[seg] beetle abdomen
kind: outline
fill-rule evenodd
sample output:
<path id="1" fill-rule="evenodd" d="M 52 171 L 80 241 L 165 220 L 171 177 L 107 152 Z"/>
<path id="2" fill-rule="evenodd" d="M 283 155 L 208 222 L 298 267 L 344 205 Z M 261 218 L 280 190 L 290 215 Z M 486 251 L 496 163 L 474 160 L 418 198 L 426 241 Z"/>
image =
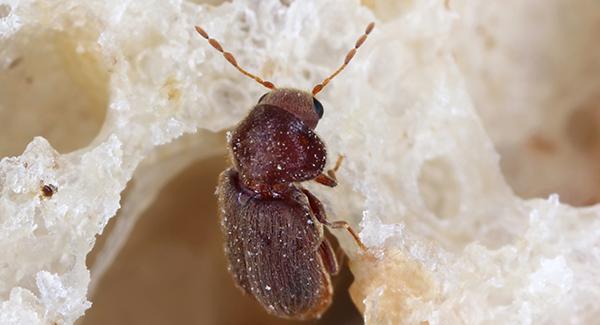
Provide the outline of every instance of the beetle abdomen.
<path id="1" fill-rule="evenodd" d="M 329 275 L 325 270 L 318 249 L 323 240 L 323 227 L 314 217 L 302 192 L 295 188 L 291 194 L 282 199 L 262 199 L 253 198 L 251 193 L 240 186 L 237 172 L 233 169 L 228 169 L 221 174 L 219 181 L 218 196 L 221 208 L 221 222 L 225 237 L 225 247 L 231 273 L 239 286 L 248 293 L 252 294 L 265 309 L 276 316 L 298 319 L 310 319 L 319 317 L 327 308 L 331 302 L 332 290 Z"/>

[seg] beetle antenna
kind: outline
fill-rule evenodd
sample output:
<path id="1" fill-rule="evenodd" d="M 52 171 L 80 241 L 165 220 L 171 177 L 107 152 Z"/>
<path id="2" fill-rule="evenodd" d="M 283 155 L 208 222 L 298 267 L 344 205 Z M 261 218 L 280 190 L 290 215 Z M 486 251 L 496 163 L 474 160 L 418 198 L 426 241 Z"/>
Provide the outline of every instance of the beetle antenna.
<path id="1" fill-rule="evenodd" d="M 370 22 L 366 28 L 364 34 L 359 37 L 355 44 L 354 48 L 349 51 L 346 56 L 343 64 L 331 75 L 315 86 L 312 91 L 313 96 L 320 92 L 331 80 L 335 77 L 347 66 L 354 56 L 359 47 L 365 42 L 368 36 L 374 28 L 375 24 L 374 22 Z"/>
<path id="2" fill-rule="evenodd" d="M 205 38 L 212 47 L 223 54 L 224 58 L 238 70 L 243 74 L 253 79 L 265 87 L 269 89 L 275 89 L 276 87 L 272 82 L 264 80 L 257 76 L 247 71 L 239 66 L 232 53 L 225 51 L 218 41 L 216 39 L 210 38 L 208 34 L 199 26 L 195 26 L 195 30 L 204 38 Z"/>

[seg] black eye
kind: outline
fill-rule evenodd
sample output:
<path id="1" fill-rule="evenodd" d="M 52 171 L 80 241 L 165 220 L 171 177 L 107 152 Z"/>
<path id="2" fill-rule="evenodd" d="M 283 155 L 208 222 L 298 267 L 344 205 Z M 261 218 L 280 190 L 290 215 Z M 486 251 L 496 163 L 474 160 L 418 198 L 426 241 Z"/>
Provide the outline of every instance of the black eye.
<path id="1" fill-rule="evenodd" d="M 269 94 L 270 93 L 266 93 L 264 94 L 259 98 L 258 103 L 260 103 L 265 97 L 265 96 Z"/>
<path id="2" fill-rule="evenodd" d="M 322 117 L 324 113 L 324 109 L 322 105 L 317 99 L 313 97 L 314 107 L 315 111 L 319 117 L 319 119 L 322 118 Z"/>

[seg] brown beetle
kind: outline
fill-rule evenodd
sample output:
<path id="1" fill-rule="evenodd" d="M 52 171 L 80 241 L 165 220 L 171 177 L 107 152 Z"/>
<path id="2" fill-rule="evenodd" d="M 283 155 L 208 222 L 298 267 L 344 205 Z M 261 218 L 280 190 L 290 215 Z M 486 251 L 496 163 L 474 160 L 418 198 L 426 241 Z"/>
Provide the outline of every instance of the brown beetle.
<path id="1" fill-rule="evenodd" d="M 330 305 L 332 298 L 332 289 L 330 277 L 338 272 L 338 262 L 330 244 L 324 236 L 324 226 L 347 229 L 364 252 L 366 249 L 356 234 L 345 221 L 328 222 L 322 203 L 312 193 L 300 186 L 299 182 L 314 180 L 331 188 L 337 185 L 335 174 L 341 163 L 341 156 L 333 169 L 323 173 L 326 162 L 326 147 L 314 130 L 323 114 L 323 106 L 314 96 L 345 68 L 375 25 L 371 22 L 346 57 L 343 64 L 330 76 L 313 88 L 312 93 L 294 89 L 281 88 L 250 73 L 240 67 L 231 53 L 227 52 L 201 28 L 196 26 L 196 31 L 203 37 L 243 74 L 272 90 L 260 98 L 257 104 L 229 136 L 230 153 L 234 166 L 224 171 L 220 176 L 217 190 L 222 228 L 225 236 L 225 249 L 229 264 L 229 269 L 239 287 L 252 296 L 271 314 L 281 317 L 301 320 L 319 318 Z"/>
<path id="2" fill-rule="evenodd" d="M 43 184 L 40 189 L 41 197 L 45 199 L 48 199 L 52 197 L 57 191 L 58 190 L 56 186 L 52 184 Z"/>

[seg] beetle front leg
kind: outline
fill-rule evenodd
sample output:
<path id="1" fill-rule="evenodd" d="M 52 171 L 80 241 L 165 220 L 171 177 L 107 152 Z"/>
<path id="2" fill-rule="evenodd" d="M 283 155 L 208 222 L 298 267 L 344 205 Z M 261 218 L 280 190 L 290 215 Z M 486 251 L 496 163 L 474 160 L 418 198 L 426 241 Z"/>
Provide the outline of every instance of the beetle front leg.
<path id="1" fill-rule="evenodd" d="M 320 174 L 313 180 L 318 183 L 329 187 L 333 187 L 337 186 L 337 180 L 325 174 Z"/>
<path id="2" fill-rule="evenodd" d="M 338 221 L 330 222 L 327 220 L 325 211 L 323 206 L 319 199 L 306 189 L 302 189 L 302 191 L 306 196 L 309 202 L 312 211 L 318 221 L 327 226 L 336 229 L 343 228 L 347 230 L 354 239 L 357 244 L 363 252 L 367 252 L 367 249 L 360 239 L 358 235 L 349 224 L 345 221 Z"/>
<path id="3" fill-rule="evenodd" d="M 344 158 L 344 156 L 343 155 L 339 155 L 336 161 L 334 168 L 330 169 L 325 173 L 327 174 L 321 174 L 317 176 L 314 180 L 319 183 L 326 186 L 330 187 L 334 187 L 337 186 L 337 179 L 336 174 L 337 170 L 341 167 L 341 164 Z"/>

